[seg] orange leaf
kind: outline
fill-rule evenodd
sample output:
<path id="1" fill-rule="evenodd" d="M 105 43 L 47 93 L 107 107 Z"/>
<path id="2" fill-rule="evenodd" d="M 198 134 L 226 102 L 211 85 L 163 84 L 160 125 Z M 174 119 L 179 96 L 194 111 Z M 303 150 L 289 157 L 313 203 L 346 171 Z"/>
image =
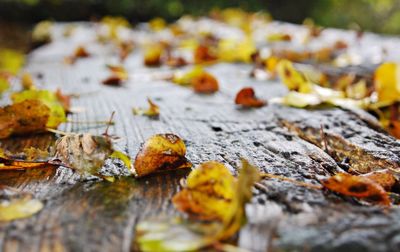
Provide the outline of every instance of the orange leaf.
<path id="1" fill-rule="evenodd" d="M 383 187 L 369 178 L 364 176 L 358 176 L 352 175 L 345 173 L 339 173 L 325 180 L 321 181 L 324 187 L 332 191 L 348 196 L 350 196 L 362 199 L 383 205 L 390 205 L 390 200 L 386 192 Z"/>
<path id="2" fill-rule="evenodd" d="M 266 102 L 257 98 L 255 95 L 254 89 L 250 87 L 245 87 L 238 92 L 235 99 L 235 103 L 239 105 L 241 105 L 245 107 L 261 107 L 267 104 L 266 103 Z"/>
<path id="3" fill-rule="evenodd" d="M 214 93 L 218 91 L 219 87 L 217 79 L 212 75 L 206 72 L 204 72 L 199 75 L 193 78 L 192 81 L 192 85 L 194 89 L 195 92 L 200 93 Z"/>
<path id="4" fill-rule="evenodd" d="M 197 64 L 204 63 L 208 63 L 216 60 L 217 58 L 216 54 L 212 52 L 212 51 L 209 47 L 202 45 L 200 45 L 195 49 L 194 54 L 194 62 Z"/>

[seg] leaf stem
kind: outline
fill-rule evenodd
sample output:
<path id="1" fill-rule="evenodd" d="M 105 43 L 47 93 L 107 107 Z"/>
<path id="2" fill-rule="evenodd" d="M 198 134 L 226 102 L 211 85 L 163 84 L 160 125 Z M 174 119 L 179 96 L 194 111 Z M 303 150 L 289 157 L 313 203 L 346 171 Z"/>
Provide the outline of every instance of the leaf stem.
<path id="1" fill-rule="evenodd" d="M 320 185 L 316 185 L 309 183 L 307 183 L 290 178 L 284 176 L 272 174 L 261 172 L 260 175 L 263 178 L 267 178 L 278 179 L 280 180 L 289 182 L 299 186 L 306 187 L 308 188 L 321 190 L 324 187 Z"/>

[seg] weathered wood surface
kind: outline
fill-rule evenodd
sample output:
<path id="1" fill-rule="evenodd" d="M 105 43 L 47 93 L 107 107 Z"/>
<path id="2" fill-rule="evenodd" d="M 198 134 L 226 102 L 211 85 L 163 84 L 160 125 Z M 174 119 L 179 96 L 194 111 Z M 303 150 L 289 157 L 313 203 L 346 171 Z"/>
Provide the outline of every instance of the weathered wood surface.
<path id="1" fill-rule="evenodd" d="M 398 167 L 400 163 L 400 142 L 375 127 L 364 114 L 338 109 L 308 111 L 272 105 L 259 109 L 249 110 L 238 109 L 233 102 L 236 93 L 242 86 L 253 86 L 260 97 L 267 99 L 281 95 L 286 92 L 282 84 L 275 81 L 257 81 L 248 77 L 250 66 L 235 64 L 219 64 L 208 67 L 220 80 L 221 91 L 214 95 L 207 96 L 194 94 L 191 90 L 150 78 L 150 74 L 171 71 L 167 68 L 151 69 L 142 66 L 140 52 L 136 51 L 128 60 L 127 66 L 132 76 L 125 86 L 112 88 L 99 83 L 107 74 L 105 64 L 116 60 L 108 50 L 87 46 L 98 53 L 93 57 L 80 60 L 74 65 L 66 66 L 62 59 L 74 49 L 74 43 L 62 41 L 35 50 L 25 70 L 42 77 L 38 80 L 40 87 L 54 89 L 59 86 L 67 93 L 83 93 L 80 97 L 73 100 L 73 105 L 85 108 L 84 112 L 70 115 L 69 119 L 79 121 L 106 120 L 114 110 L 116 123 L 110 132 L 123 138 L 115 146 L 134 157 L 143 141 L 153 134 L 169 132 L 182 136 L 187 145 L 187 156 L 195 165 L 208 160 L 216 160 L 226 163 L 234 173 L 241 157 L 245 157 L 264 171 L 316 184 L 318 176 L 330 175 L 339 169 L 338 163 L 319 145 L 320 129 L 322 124 L 330 146 L 351 146 L 350 151 L 337 156 L 348 156 L 351 164 L 362 164 L 369 169 L 377 165 Z M 123 177 L 114 183 L 95 180 L 83 180 L 69 169 L 60 168 L 53 170 L 0 172 L 0 183 L 30 192 L 46 203 L 41 212 L 31 218 L 0 224 L 0 251 L 134 251 L 135 225 L 142 219 L 159 215 L 173 216 L 178 214 L 169 200 L 179 189 L 179 180 L 189 172 L 181 171 L 158 174 L 136 180 L 130 177 Z M 328 192 L 299 187 L 287 182 L 264 179 L 265 188 L 254 189 L 254 198 L 247 208 L 249 221 L 234 240 L 240 247 L 256 251 L 400 251 L 400 209 L 396 206 L 389 209 L 363 205 L 351 199 Z M 1 147 L 17 151 L 31 145 L 47 149 L 54 139 L 51 135 L 14 138 L 1 141 Z M 146 106 L 146 97 L 150 97 L 161 107 L 161 117 L 157 120 L 132 115 L 132 106 Z M 59 128 L 64 131 L 102 133 L 105 128 L 86 124 L 68 123 Z"/>

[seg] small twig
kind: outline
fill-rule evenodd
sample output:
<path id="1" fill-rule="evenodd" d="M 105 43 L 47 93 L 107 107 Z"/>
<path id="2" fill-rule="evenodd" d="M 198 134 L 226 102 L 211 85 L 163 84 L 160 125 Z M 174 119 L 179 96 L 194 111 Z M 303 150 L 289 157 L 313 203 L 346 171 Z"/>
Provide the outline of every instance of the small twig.
<path id="1" fill-rule="evenodd" d="M 324 149 L 327 154 L 331 156 L 330 153 L 329 149 L 328 148 L 328 144 L 327 139 L 325 133 L 323 129 L 323 125 L 321 123 L 320 128 L 320 134 L 323 146 Z"/>
<path id="2" fill-rule="evenodd" d="M 46 127 L 46 131 L 57 134 L 62 135 L 70 135 L 71 133 L 60 131 L 55 129 L 47 128 Z"/>
<path id="3" fill-rule="evenodd" d="M 79 121 L 67 120 L 66 123 L 84 124 L 104 124 L 108 126 L 110 125 L 114 125 L 114 122 L 107 120 L 109 121 Z"/>
<path id="4" fill-rule="evenodd" d="M 108 122 L 109 122 L 107 125 L 107 127 L 104 133 L 102 134 L 107 137 L 108 136 L 109 136 L 108 132 L 110 125 L 112 125 L 114 124 L 111 124 L 115 113 L 115 111 L 113 111 Z"/>
<path id="5" fill-rule="evenodd" d="M 315 185 L 313 184 L 307 183 L 290 178 L 279 175 L 276 175 L 262 172 L 260 175 L 263 178 L 271 178 L 289 182 L 299 186 L 306 187 L 308 188 L 321 190 L 323 187 L 319 185 Z"/>

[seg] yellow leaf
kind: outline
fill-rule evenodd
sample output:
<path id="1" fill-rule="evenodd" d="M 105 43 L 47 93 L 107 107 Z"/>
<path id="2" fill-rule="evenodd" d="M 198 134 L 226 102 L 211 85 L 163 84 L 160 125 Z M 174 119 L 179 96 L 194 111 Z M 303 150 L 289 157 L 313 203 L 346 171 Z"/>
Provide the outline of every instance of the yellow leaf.
<path id="1" fill-rule="evenodd" d="M 228 62 L 242 62 L 249 63 L 251 60 L 251 56 L 256 50 L 253 40 L 250 38 L 246 38 L 241 41 L 230 39 L 223 39 L 219 41 L 218 46 L 218 59 Z"/>
<path id="2" fill-rule="evenodd" d="M 0 48 L 0 71 L 4 71 L 9 72 L 13 74 L 17 74 L 23 65 L 25 61 L 25 55 L 20 52 L 14 50 L 8 49 Z"/>
<path id="3" fill-rule="evenodd" d="M 133 111 L 134 115 L 145 115 L 151 117 L 155 117 L 159 116 L 160 112 L 159 107 L 148 98 L 147 100 L 149 105 L 149 107 L 148 109 L 138 108 L 133 108 Z"/>
<path id="4" fill-rule="evenodd" d="M 186 152 L 186 148 L 185 144 L 182 139 L 177 136 L 173 134 L 158 134 L 151 137 L 144 143 L 136 156 L 134 164 L 134 169 L 138 177 L 153 173 L 167 170 L 191 167 L 191 163 L 187 160 L 185 156 Z"/>
<path id="5" fill-rule="evenodd" d="M 192 80 L 196 77 L 201 75 L 204 71 L 204 69 L 200 66 L 194 66 L 193 68 L 186 72 L 180 71 L 175 72 L 172 78 L 172 82 L 184 86 L 188 86 L 192 85 Z"/>
<path id="6" fill-rule="evenodd" d="M 399 100 L 400 96 L 400 76 L 399 65 L 391 62 L 386 62 L 388 63 L 384 63 L 377 68 L 374 74 L 374 81 L 375 89 L 377 93 L 378 97 L 378 101 L 385 102 L 385 101 L 392 102 Z"/>
<path id="7" fill-rule="evenodd" d="M 0 77 L 0 95 L 5 91 L 9 89 L 10 85 L 7 79 L 2 77 L 1 75 Z"/>
<path id="8" fill-rule="evenodd" d="M 283 82 L 288 88 L 290 90 L 297 91 L 301 93 L 310 93 L 313 91 L 313 87 L 312 83 L 308 80 L 306 78 L 302 73 L 296 70 L 291 62 L 287 60 L 283 59 L 278 63 L 277 68 L 280 77 Z"/>
<path id="9" fill-rule="evenodd" d="M 50 128 L 57 128 L 59 124 L 60 124 L 66 121 L 66 116 L 65 111 L 63 106 L 58 99 L 55 93 L 48 90 L 26 90 L 21 92 L 12 94 L 11 98 L 15 104 L 26 100 L 38 100 L 47 106 L 50 110 L 50 116 L 48 119 L 46 126 Z"/>
<path id="10" fill-rule="evenodd" d="M 53 22 L 51 21 L 46 20 L 38 23 L 37 23 L 33 29 L 32 34 L 32 39 L 34 42 L 47 43 L 51 41 L 51 33 L 53 26 Z"/>
<path id="11" fill-rule="evenodd" d="M 163 18 L 157 17 L 149 21 L 149 25 L 150 29 L 154 31 L 158 31 L 162 30 L 166 27 L 167 23 L 166 22 Z"/>
<path id="12" fill-rule="evenodd" d="M 36 88 L 33 81 L 32 76 L 28 73 L 23 73 L 22 77 L 21 78 L 21 84 L 23 88 L 23 89 L 27 90 L 31 90 L 32 88 L 32 90 L 36 89 Z"/>

